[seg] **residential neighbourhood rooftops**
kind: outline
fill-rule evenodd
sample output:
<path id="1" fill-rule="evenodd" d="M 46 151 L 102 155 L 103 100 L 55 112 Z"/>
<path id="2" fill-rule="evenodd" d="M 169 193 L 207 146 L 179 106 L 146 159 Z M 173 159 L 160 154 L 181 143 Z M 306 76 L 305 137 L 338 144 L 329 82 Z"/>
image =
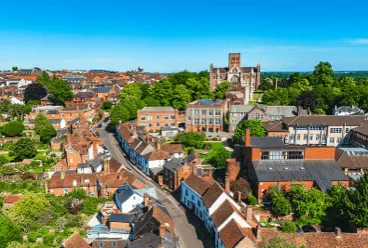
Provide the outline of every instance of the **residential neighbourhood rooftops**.
<path id="1" fill-rule="evenodd" d="M 343 168 L 359 169 L 360 168 L 368 169 L 368 150 L 363 148 L 338 148 L 336 151 L 336 157 L 335 157 L 338 164 Z"/>
<path id="2" fill-rule="evenodd" d="M 76 232 L 74 232 L 69 238 L 65 240 L 62 246 L 62 247 L 67 248 L 90 248 L 89 244 Z"/>
<path id="3" fill-rule="evenodd" d="M 285 146 L 284 142 L 283 141 L 280 137 L 251 137 L 251 145 L 254 147 L 266 148 L 267 147 L 281 147 Z"/>
<path id="4" fill-rule="evenodd" d="M 219 183 L 214 183 L 207 191 L 204 195 L 202 200 L 207 208 L 211 207 L 214 202 L 219 198 L 224 191 L 223 190 L 218 184 Z"/>
<path id="5" fill-rule="evenodd" d="M 247 236 L 243 230 L 237 223 L 233 218 L 230 222 L 226 224 L 219 233 L 221 239 L 224 244 L 225 248 L 231 248 L 236 246 L 243 238 L 247 237 Z"/>
<path id="6" fill-rule="evenodd" d="M 364 120 L 364 116 L 344 116 L 324 115 L 314 115 L 310 116 L 305 116 L 287 117 L 283 118 L 282 121 L 289 126 L 302 126 L 315 125 L 320 126 L 318 125 L 333 126 L 340 126 L 344 125 L 349 126 L 359 126 L 364 123 L 368 123 L 368 121 Z"/>
<path id="7" fill-rule="evenodd" d="M 197 176 L 193 174 L 192 174 L 185 180 L 185 184 L 186 184 L 194 190 L 200 195 L 203 196 L 206 191 L 215 183 L 214 179 L 207 177 L 208 179 L 204 180 L 206 179 Z"/>

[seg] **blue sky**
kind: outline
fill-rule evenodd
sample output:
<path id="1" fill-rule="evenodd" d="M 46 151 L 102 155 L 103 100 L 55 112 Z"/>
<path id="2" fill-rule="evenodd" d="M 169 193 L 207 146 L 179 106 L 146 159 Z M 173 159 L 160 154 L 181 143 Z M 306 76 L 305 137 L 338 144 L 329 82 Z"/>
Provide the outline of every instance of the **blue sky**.
<path id="1" fill-rule="evenodd" d="M 226 66 L 228 52 L 242 52 L 242 65 L 251 66 L 261 62 L 263 71 L 309 71 L 320 61 L 329 61 L 336 70 L 368 70 L 368 1 L 358 0 L 345 1 L 341 0 L 275 0 L 271 1 L 227 0 L 217 1 L 186 0 L 94 1 L 71 0 L 57 1 L 43 0 L 29 1 L 20 0 L 16 1 L 2 1 L 0 20 L 0 69 L 10 69 L 14 64 L 21 68 L 38 67 L 45 69 L 106 69 L 123 71 L 142 67 L 147 71 L 173 72 L 186 69 L 196 71 L 208 69 L 210 62 L 217 66 Z"/>

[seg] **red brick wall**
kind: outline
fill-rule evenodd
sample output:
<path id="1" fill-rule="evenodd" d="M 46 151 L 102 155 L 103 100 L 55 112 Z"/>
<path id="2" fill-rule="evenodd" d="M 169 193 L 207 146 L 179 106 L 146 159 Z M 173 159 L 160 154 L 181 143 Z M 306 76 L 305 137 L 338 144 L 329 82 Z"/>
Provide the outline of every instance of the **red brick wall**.
<path id="1" fill-rule="evenodd" d="M 335 159 L 335 154 L 336 148 L 334 147 L 306 147 L 305 150 L 305 159 Z"/>
<path id="2" fill-rule="evenodd" d="M 259 182 L 258 185 L 258 191 L 257 189 L 258 196 L 257 194 L 258 199 L 262 199 L 267 193 L 271 186 L 276 185 L 283 187 L 285 187 L 285 190 L 288 191 L 290 190 L 290 185 L 295 184 L 304 184 L 308 190 L 309 189 L 312 188 L 313 184 L 313 181 L 303 181 L 301 182 Z M 263 192 L 262 194 L 262 190 L 264 190 Z"/>
<path id="3" fill-rule="evenodd" d="M 155 112 L 151 111 L 138 111 L 137 122 L 137 126 L 141 126 L 145 123 L 145 130 L 148 131 L 155 131 L 159 130 L 163 127 L 165 127 L 165 123 L 168 123 L 169 126 L 172 126 L 169 124 L 174 123 L 176 127 L 178 124 L 178 110 L 173 110 L 175 111 L 159 111 Z M 149 120 L 148 121 L 147 115 L 151 115 L 153 119 Z M 142 115 L 146 115 L 146 119 L 144 120 L 141 119 Z M 165 115 L 168 115 L 169 118 L 166 121 L 164 118 Z M 174 119 L 170 119 L 173 114 L 175 117 Z M 153 126 L 149 127 L 149 123 L 153 124 L 151 125 Z M 159 118 L 157 121 L 157 116 L 159 116 Z M 157 126 L 157 123 L 159 123 L 159 126 Z"/>

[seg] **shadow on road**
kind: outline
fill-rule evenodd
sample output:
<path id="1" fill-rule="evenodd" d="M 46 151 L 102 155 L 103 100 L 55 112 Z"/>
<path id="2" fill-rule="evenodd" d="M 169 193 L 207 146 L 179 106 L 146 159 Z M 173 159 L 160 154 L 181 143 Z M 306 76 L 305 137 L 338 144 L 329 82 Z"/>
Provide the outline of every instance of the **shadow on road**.
<path id="1" fill-rule="evenodd" d="M 194 227 L 197 234 L 197 239 L 200 240 L 205 248 L 211 248 L 215 247 L 215 237 L 212 237 L 207 230 L 207 229 L 204 224 L 191 210 L 187 208 L 182 204 L 180 203 L 183 208 L 185 211 L 186 216 L 189 223 Z M 180 202 L 180 191 L 177 191 L 172 194 L 177 201 Z"/>

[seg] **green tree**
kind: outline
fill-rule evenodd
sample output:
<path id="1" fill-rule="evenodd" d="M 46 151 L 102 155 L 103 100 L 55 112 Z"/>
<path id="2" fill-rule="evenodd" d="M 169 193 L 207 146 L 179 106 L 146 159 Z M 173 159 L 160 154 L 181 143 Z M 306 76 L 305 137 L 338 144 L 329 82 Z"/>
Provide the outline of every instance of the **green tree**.
<path id="1" fill-rule="evenodd" d="M 14 120 L 16 119 L 22 122 L 25 113 L 30 112 L 29 109 L 30 108 L 26 105 L 16 104 L 12 104 L 8 106 L 8 111 L 7 111 L 11 119 Z"/>
<path id="2" fill-rule="evenodd" d="M 65 101 L 67 101 L 71 100 L 74 96 L 74 95 L 70 86 L 63 80 L 54 77 L 51 81 L 48 87 L 49 91 L 51 95 L 50 98 L 55 104 L 60 105 L 64 105 Z"/>
<path id="3" fill-rule="evenodd" d="M 137 83 L 131 83 L 124 87 L 122 91 L 120 92 L 120 96 L 121 100 L 133 101 L 134 102 L 142 99 L 142 96 L 143 94 L 141 86 L 143 84 Z"/>
<path id="4" fill-rule="evenodd" d="M 13 73 L 15 71 L 18 71 L 19 70 L 17 66 L 13 66 L 12 69 Z"/>
<path id="5" fill-rule="evenodd" d="M 40 113 L 36 116 L 36 117 L 34 121 L 34 129 L 37 134 L 39 134 L 42 127 L 48 125 L 49 123 L 48 119 L 47 118 L 44 114 Z"/>
<path id="6" fill-rule="evenodd" d="M 251 132 L 251 136 L 253 136 L 262 137 L 266 135 L 266 131 L 262 122 L 263 121 L 257 120 L 248 120 L 241 122 L 236 128 L 233 138 L 233 141 L 236 143 L 241 143 L 243 142 L 242 139 L 245 135 L 246 129 L 248 129 L 249 128 Z"/>
<path id="7" fill-rule="evenodd" d="M 173 96 L 173 91 L 171 82 L 167 79 L 163 79 L 155 83 L 154 87 L 153 88 L 153 97 L 158 100 L 160 101 L 161 106 L 170 106 L 171 101 Z"/>
<path id="8" fill-rule="evenodd" d="M 291 104 L 290 103 L 289 94 L 288 89 L 284 88 L 278 88 L 275 90 L 269 90 L 265 92 L 262 98 L 263 103 L 269 105 L 282 105 L 282 106 Z"/>
<path id="9" fill-rule="evenodd" d="M 192 98 L 191 99 L 191 94 L 190 90 L 187 89 L 185 85 L 177 85 L 174 89 L 173 93 L 172 104 L 173 107 L 178 109 L 180 110 L 184 110 L 186 109 L 186 105 L 191 102 Z"/>
<path id="10" fill-rule="evenodd" d="M 215 90 L 214 93 L 216 99 L 225 99 L 226 95 L 226 90 L 230 88 L 231 87 L 231 83 L 227 81 L 224 81 L 220 83 Z"/>
<path id="11" fill-rule="evenodd" d="M 112 108 L 112 103 L 107 101 L 104 101 L 103 104 L 102 108 L 106 110 L 108 110 Z"/>
<path id="12" fill-rule="evenodd" d="M 260 90 L 266 91 L 269 90 L 273 89 L 274 87 L 270 82 L 269 80 L 263 79 L 262 79 L 260 84 L 258 88 Z"/>
<path id="13" fill-rule="evenodd" d="M 213 97 L 213 95 L 210 89 L 208 78 L 200 78 L 199 80 L 194 78 L 191 78 L 187 80 L 186 85 L 188 89 L 192 92 L 192 100 L 201 99 L 212 99 Z"/>
<path id="14" fill-rule="evenodd" d="M 51 139 L 57 135 L 57 131 L 54 127 L 53 125 L 48 122 L 47 124 L 41 127 L 38 134 L 40 135 L 40 139 L 42 143 L 47 144 L 49 143 Z"/>
<path id="15" fill-rule="evenodd" d="M 0 247 L 7 247 L 8 244 L 13 241 L 20 241 L 21 239 L 20 231 L 19 230 L 17 226 L 13 223 L 11 219 L 6 216 L 2 215 L 1 217 L 0 215 Z"/>
<path id="16" fill-rule="evenodd" d="M 24 124 L 18 121 L 12 121 L 2 126 L 2 130 L 3 134 L 9 137 L 11 137 L 20 136 L 24 130 L 25 129 Z"/>
<path id="17" fill-rule="evenodd" d="M 137 113 L 138 109 L 137 105 L 133 102 L 131 102 L 123 101 L 118 104 L 122 105 L 127 111 L 128 109 L 129 115 L 129 119 L 132 120 L 133 120 L 137 118 Z"/>
<path id="18" fill-rule="evenodd" d="M 27 244 L 16 241 L 13 241 L 9 243 L 8 244 L 7 248 L 26 248 L 28 247 Z"/>
<path id="19" fill-rule="evenodd" d="M 209 74 L 207 77 L 206 73 L 202 72 L 200 76 L 198 74 L 185 70 L 183 71 L 178 73 L 170 74 L 168 78 L 169 81 L 174 85 L 186 85 L 187 81 L 192 78 L 196 79 L 200 79 L 203 75 L 204 78 L 209 78 Z"/>
<path id="20" fill-rule="evenodd" d="M 155 99 L 151 96 L 148 97 L 143 100 L 145 106 L 161 106 L 160 103 L 160 101 L 156 99 Z"/>
<path id="21" fill-rule="evenodd" d="M 192 131 L 188 132 L 184 132 L 177 134 L 174 138 L 175 141 L 179 143 L 180 143 L 186 147 L 191 147 L 195 148 L 200 149 L 203 147 L 203 142 L 205 141 L 206 137 L 204 133 L 200 132 L 195 132 Z"/>
<path id="22" fill-rule="evenodd" d="M 24 94 L 24 99 L 26 103 L 29 103 L 29 101 L 39 100 L 47 95 L 47 91 L 45 87 L 42 85 L 37 83 L 35 84 L 31 84 L 26 87 Z"/>
<path id="23" fill-rule="evenodd" d="M 126 123 L 129 119 L 129 112 L 125 107 L 120 104 L 117 104 L 111 111 L 110 116 L 111 122 L 113 125 L 117 125 L 119 122 L 124 123 Z"/>
<path id="24" fill-rule="evenodd" d="M 347 190 L 345 197 L 343 199 L 344 204 L 342 208 L 342 212 L 348 216 L 350 222 L 353 223 L 359 227 L 368 227 L 368 175 L 366 172 L 358 181 L 355 186 L 355 190 Z"/>
<path id="25" fill-rule="evenodd" d="M 273 214 L 277 216 L 283 216 L 291 214 L 292 211 L 290 202 L 288 201 L 282 192 L 280 193 L 275 193 L 271 192 L 272 204 L 271 209 Z"/>
<path id="26" fill-rule="evenodd" d="M 226 160 L 230 158 L 231 156 L 231 155 L 229 151 L 224 148 L 226 147 L 221 146 L 221 147 L 215 150 L 214 155 L 210 158 L 210 162 L 214 165 L 214 167 L 218 169 L 223 168 L 225 168 L 226 164 Z"/>
<path id="27" fill-rule="evenodd" d="M 10 149 L 9 154 L 10 156 L 14 156 L 17 158 L 14 160 L 20 161 L 27 158 L 32 158 L 37 154 L 37 150 L 32 140 L 28 138 L 21 138 L 12 145 Z"/>
<path id="28" fill-rule="evenodd" d="M 295 184 L 291 185 L 288 197 L 291 203 L 293 210 L 294 214 L 294 218 L 302 225 L 307 224 L 317 224 L 321 223 L 322 218 L 326 215 L 326 210 L 330 205 L 330 203 L 328 195 L 320 190 L 313 188 L 307 191 L 303 184 Z"/>
<path id="29" fill-rule="evenodd" d="M 297 227 L 295 223 L 291 221 L 284 221 L 280 223 L 281 228 L 282 232 L 287 233 L 295 233 L 297 231 Z"/>
<path id="30" fill-rule="evenodd" d="M 296 102 L 297 107 L 298 106 L 300 106 L 304 109 L 309 109 L 312 111 L 314 111 L 317 106 L 316 97 L 316 96 L 313 91 L 303 91 L 299 96 Z"/>
<path id="31" fill-rule="evenodd" d="M 34 193 L 28 192 L 23 195 L 22 200 L 15 204 L 14 208 L 11 211 L 10 216 L 17 225 L 25 232 L 31 231 L 32 230 L 36 230 L 41 227 L 48 224 L 51 220 L 53 216 L 51 205 L 43 193 Z"/>

